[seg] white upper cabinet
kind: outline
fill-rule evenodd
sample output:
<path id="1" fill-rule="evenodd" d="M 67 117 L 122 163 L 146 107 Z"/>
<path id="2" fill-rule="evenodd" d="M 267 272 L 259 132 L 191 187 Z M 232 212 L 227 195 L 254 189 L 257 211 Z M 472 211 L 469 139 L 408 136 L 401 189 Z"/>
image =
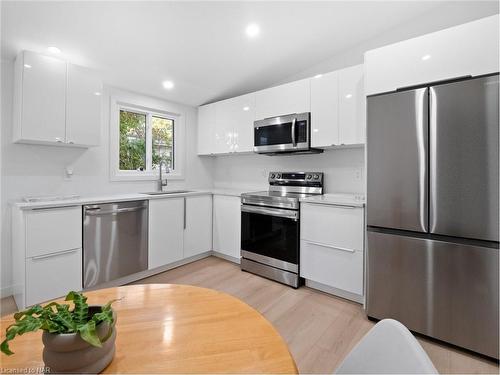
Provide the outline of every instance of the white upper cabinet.
<path id="1" fill-rule="evenodd" d="M 216 104 L 207 104 L 198 108 L 198 155 L 209 155 L 214 153 L 215 136 L 216 114 Z"/>
<path id="2" fill-rule="evenodd" d="M 277 116 L 295 113 L 310 112 L 310 79 L 305 79 L 259 91 L 255 93 L 256 97 L 256 109 L 255 116 L 256 120 Z"/>
<path id="3" fill-rule="evenodd" d="M 13 142 L 71 146 L 94 146 L 99 144 L 101 124 L 101 97 L 102 85 L 100 81 L 90 70 L 75 66 L 57 58 L 24 51 L 17 57 L 15 66 L 14 103 L 14 121 Z"/>
<path id="4" fill-rule="evenodd" d="M 338 71 L 338 98 L 339 96 L 338 113 L 339 142 L 341 145 L 358 144 L 363 144 L 365 141 L 366 98 L 364 92 L 364 70 L 363 65 L 358 65 Z"/>
<path id="5" fill-rule="evenodd" d="M 363 78 L 363 65 L 358 65 L 322 75 L 311 79 L 311 147 L 326 147 L 344 145 L 363 144 L 365 129 L 365 100 Z"/>
<path id="6" fill-rule="evenodd" d="M 499 71 L 499 15 L 489 17 L 383 47 L 365 53 L 366 95 L 388 92 L 400 88 L 470 75 L 475 76 Z"/>
<path id="7" fill-rule="evenodd" d="M 255 94 L 252 93 L 229 99 L 216 103 L 217 108 L 216 113 L 216 140 L 215 153 L 244 152 L 251 152 L 253 149 L 253 123 L 255 119 Z"/>
<path id="8" fill-rule="evenodd" d="M 67 128 L 66 133 L 67 143 L 72 144 L 94 146 L 99 145 L 100 140 L 101 122 L 101 113 L 102 83 L 92 70 L 79 66 L 68 64 L 67 101 L 66 100 L 67 118 Z"/>
<path id="9" fill-rule="evenodd" d="M 339 145 L 339 131 L 338 126 L 339 118 L 338 81 L 338 73 L 335 71 L 311 79 L 311 147 L 325 147 Z"/>
<path id="10" fill-rule="evenodd" d="M 14 136 L 16 140 L 25 140 L 45 142 L 57 142 L 61 143 L 65 141 L 65 105 L 67 66 L 64 61 L 47 56 L 40 55 L 30 52 L 25 52 L 16 59 L 15 74 L 16 78 L 15 87 L 15 121 Z"/>

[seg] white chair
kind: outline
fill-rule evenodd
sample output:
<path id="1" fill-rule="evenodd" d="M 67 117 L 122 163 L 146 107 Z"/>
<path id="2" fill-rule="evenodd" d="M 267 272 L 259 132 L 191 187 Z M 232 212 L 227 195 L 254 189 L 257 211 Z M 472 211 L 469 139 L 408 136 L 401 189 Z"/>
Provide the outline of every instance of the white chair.
<path id="1" fill-rule="evenodd" d="M 335 374 L 417 374 L 439 374 L 424 350 L 418 342 L 406 327 L 397 321 L 392 319 L 384 319 L 376 324 L 351 351 L 336 370 Z"/>

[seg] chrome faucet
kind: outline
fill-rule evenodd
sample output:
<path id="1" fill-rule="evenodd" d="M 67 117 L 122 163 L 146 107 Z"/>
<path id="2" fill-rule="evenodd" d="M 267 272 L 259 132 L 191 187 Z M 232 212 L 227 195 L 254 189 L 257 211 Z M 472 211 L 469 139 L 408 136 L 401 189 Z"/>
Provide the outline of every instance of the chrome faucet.
<path id="1" fill-rule="evenodd" d="M 169 172 L 169 168 L 167 166 L 166 162 L 163 160 L 161 160 L 159 164 L 159 174 L 158 187 L 158 191 L 163 191 L 163 188 L 167 186 L 168 184 L 168 182 L 166 178 L 164 180 L 163 177 L 162 167 L 164 164 L 165 168 L 167 174 Z"/>

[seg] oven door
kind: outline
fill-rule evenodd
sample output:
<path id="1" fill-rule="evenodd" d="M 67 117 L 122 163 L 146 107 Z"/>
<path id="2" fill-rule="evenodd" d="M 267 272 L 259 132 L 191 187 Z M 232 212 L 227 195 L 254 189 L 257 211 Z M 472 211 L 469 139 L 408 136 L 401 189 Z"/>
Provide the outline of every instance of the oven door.
<path id="1" fill-rule="evenodd" d="M 294 114 L 270 118 L 254 122 L 254 151 L 260 153 L 306 150 L 310 149 L 310 113 L 303 113 L 301 114 Z"/>
<path id="2" fill-rule="evenodd" d="M 292 210 L 253 206 L 247 205 L 241 205 L 241 253 L 242 257 L 284 270 L 298 273 L 299 251 L 299 228 L 298 211 Z"/>

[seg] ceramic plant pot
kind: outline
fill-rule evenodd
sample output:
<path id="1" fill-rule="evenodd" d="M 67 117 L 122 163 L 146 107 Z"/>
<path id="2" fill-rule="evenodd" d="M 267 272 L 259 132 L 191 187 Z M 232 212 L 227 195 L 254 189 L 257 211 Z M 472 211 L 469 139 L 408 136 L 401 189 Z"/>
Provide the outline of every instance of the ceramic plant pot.
<path id="1" fill-rule="evenodd" d="M 114 322 L 112 335 L 102 344 L 102 347 L 94 347 L 82 339 L 77 333 L 59 334 L 54 334 L 43 331 L 42 340 L 44 345 L 43 354 L 43 358 L 45 365 L 51 373 L 98 373 L 105 369 L 114 357 L 115 349 L 116 330 L 114 326 L 116 322 L 116 313 L 113 311 Z M 109 333 L 109 323 L 102 322 L 96 327 L 98 335 L 102 340 Z M 101 306 L 89 306 L 89 314 L 100 311 Z"/>

